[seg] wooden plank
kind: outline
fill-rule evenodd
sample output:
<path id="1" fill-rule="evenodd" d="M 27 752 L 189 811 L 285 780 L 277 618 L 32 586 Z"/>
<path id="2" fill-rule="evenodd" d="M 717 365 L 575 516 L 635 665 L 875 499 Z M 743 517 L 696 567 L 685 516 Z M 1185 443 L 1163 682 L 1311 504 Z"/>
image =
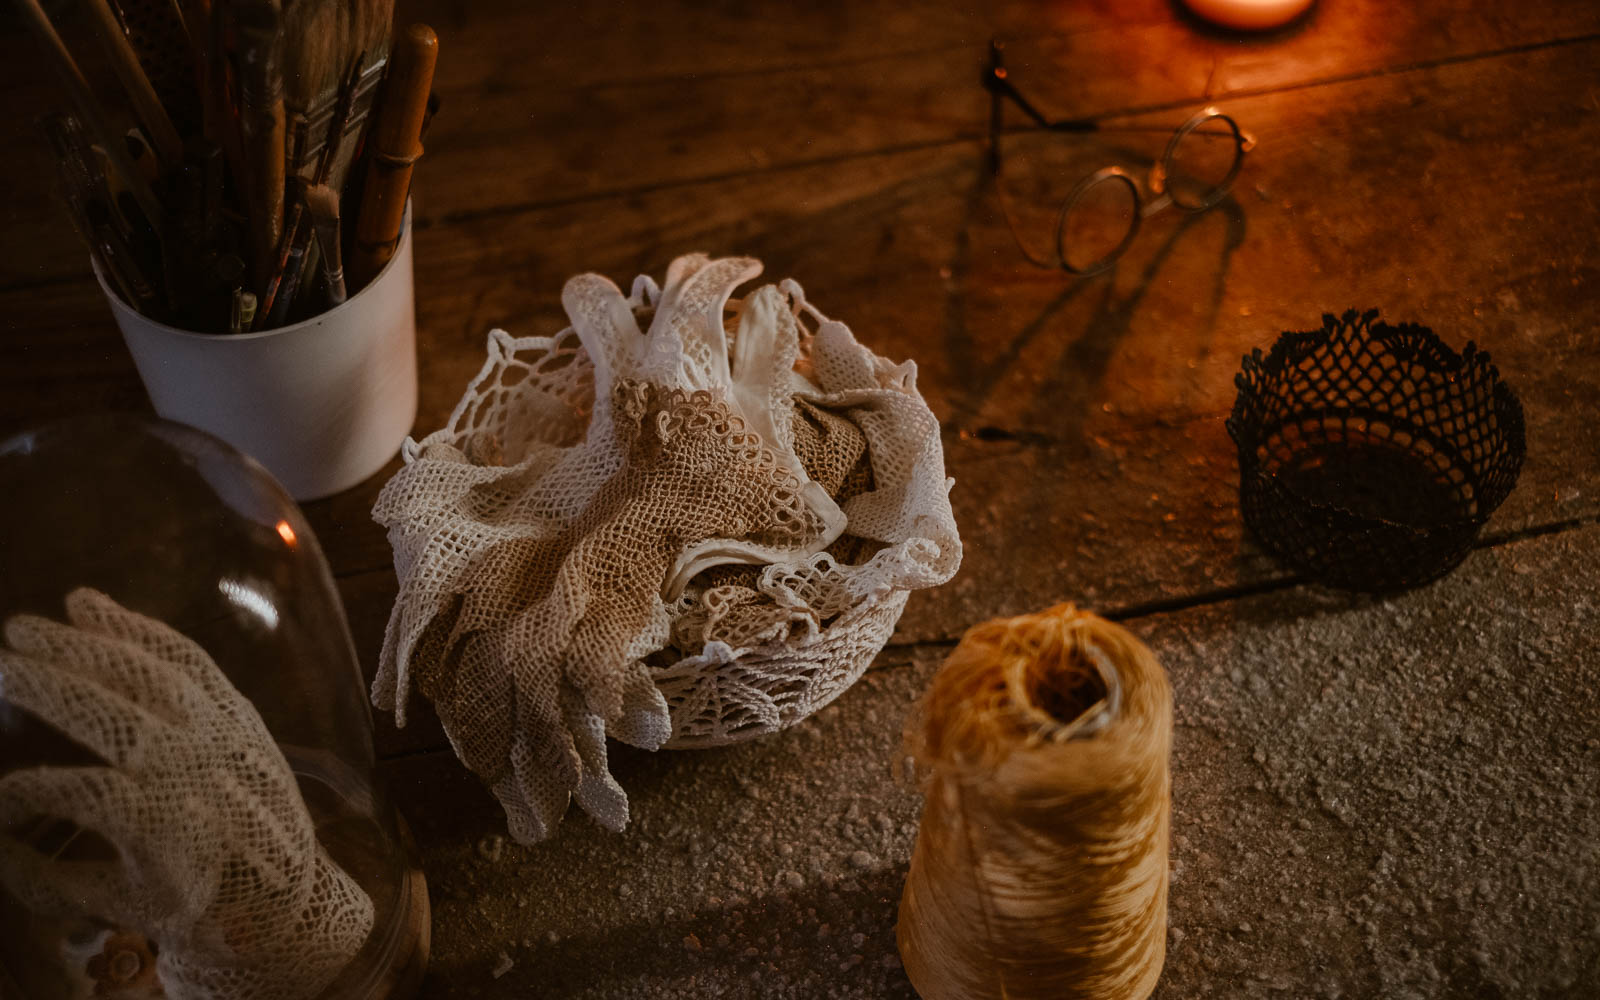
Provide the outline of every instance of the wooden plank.
<path id="1" fill-rule="evenodd" d="M 1113 5 L 1006 3 L 978 12 L 935 3 L 816 6 L 795 10 L 773 0 L 736 18 L 687 4 L 637 6 L 628 17 L 585 5 L 419 3 L 401 17 L 435 21 L 443 42 L 437 87 L 446 104 L 428 139 L 429 154 L 418 168 L 420 218 L 450 220 L 539 205 L 973 137 L 987 128 L 987 100 L 976 80 L 989 35 L 1009 35 L 1014 76 L 1058 115 L 1096 115 L 1286 87 L 1583 35 L 1600 29 L 1600 8 L 1542 0 L 1509 13 L 1465 0 L 1424 10 L 1409 5 L 1392 11 L 1378 0 L 1324 6 L 1297 32 L 1248 41 L 1199 28 L 1162 0 Z M 0 166 L 0 180 L 10 192 L 6 237 L 15 251 L 0 254 L 0 286 L 28 284 L 83 272 L 85 255 L 48 196 L 53 175 L 31 120 L 57 102 L 38 56 L 22 36 L 0 37 L 0 63 L 17 86 L 0 140 L 24 152 Z M 78 46 L 85 61 L 93 61 L 93 47 Z"/>
<path id="2" fill-rule="evenodd" d="M 788 69 L 805 69 L 926 55 L 939 48 L 980 54 L 991 36 L 1008 41 L 1014 56 L 1031 44 L 1051 45 L 1080 36 L 1090 44 L 1071 51 L 1096 57 L 1079 61 L 1065 86 L 1095 86 L 1081 80 L 1114 69 L 1153 74 L 1167 72 L 1157 64 L 1187 48 L 1228 72 L 1228 88 L 1283 84 L 1283 73 L 1310 70 L 1327 77 L 1378 66 L 1397 66 L 1593 32 L 1595 13 L 1540 0 L 1507 11 L 1454 1 L 1400 8 L 1375 0 L 1318 5 L 1307 18 L 1286 30 L 1249 36 L 1210 27 L 1167 0 L 1096 0 L 1063 4 L 1057 0 L 1002 0 L 982 5 L 952 5 L 930 0 L 869 0 L 795 7 L 780 0 L 753 0 L 728 9 L 677 0 L 626 9 L 507 3 L 462 4 L 454 0 L 401 0 L 397 21 L 424 20 L 438 29 L 442 43 L 474 56 L 454 62 L 438 84 L 442 92 L 535 89 L 561 94 L 603 86 L 648 86 L 694 78 L 754 77 Z"/>
<path id="3" fill-rule="evenodd" d="M 0 435 L 7 435 L 36 423 L 78 413 L 105 410 L 149 410 L 149 404 L 132 361 L 112 321 L 110 311 L 91 278 L 85 276 L 32 289 L 0 291 L 5 313 L 0 325 Z"/>
<path id="4" fill-rule="evenodd" d="M 1534 44 L 1600 31 L 1600 10 L 1562 6 L 1509 14 L 1480 4 L 1453 4 L 1447 9 L 1367 3 L 1325 4 L 1305 27 L 1286 38 L 1246 42 L 1205 31 L 1171 13 L 1171 5 L 1142 3 L 1129 8 L 1071 4 L 1002 6 L 963 29 L 929 18 L 925 34 L 895 36 L 899 18 L 888 18 L 887 36 L 878 52 L 774 70 L 757 63 L 734 70 L 674 69 L 675 60 L 637 80 L 609 72 L 621 61 L 590 54 L 630 43 L 625 38 L 587 39 L 536 71 L 527 68 L 519 39 L 526 36 L 494 16 L 496 42 L 462 24 L 482 58 L 460 68 L 441 61 L 440 93 L 467 105 L 465 112 L 440 114 L 429 141 L 427 216 L 447 219 L 618 191 L 977 136 L 987 128 L 989 98 L 978 84 L 988 36 L 1012 34 L 1007 57 L 1016 83 L 1057 116 L 1107 115 L 1134 108 L 1190 103 L 1451 59 L 1488 49 Z M 902 55 L 895 50 L 913 37 L 939 45 Z M 493 183 L 460 183 L 456 178 L 494 179 Z"/>
<path id="5" fill-rule="evenodd" d="M 1562 995 L 1600 970 L 1600 941 L 1586 931 L 1600 918 L 1598 705 L 1591 693 L 1600 678 L 1596 526 L 1474 554 L 1458 574 L 1427 590 L 1384 602 L 1351 601 L 1300 588 L 1141 620 L 1133 627 L 1167 669 L 1175 692 L 1169 955 L 1157 997 L 1399 996 L 1412 984 L 1430 996 Z M 831 707 L 784 735 L 716 751 L 648 755 L 619 749 L 613 767 L 630 797 L 631 826 L 613 836 L 573 810 L 550 841 L 527 849 L 506 842 L 498 804 L 446 753 L 382 765 L 420 843 L 435 910 L 430 996 L 521 997 L 533 989 L 575 1000 L 673 995 L 913 997 L 896 960 L 893 926 L 920 809 L 914 790 L 892 776 L 904 715 L 941 660 L 942 650 L 921 650 L 904 668 L 873 672 Z"/>

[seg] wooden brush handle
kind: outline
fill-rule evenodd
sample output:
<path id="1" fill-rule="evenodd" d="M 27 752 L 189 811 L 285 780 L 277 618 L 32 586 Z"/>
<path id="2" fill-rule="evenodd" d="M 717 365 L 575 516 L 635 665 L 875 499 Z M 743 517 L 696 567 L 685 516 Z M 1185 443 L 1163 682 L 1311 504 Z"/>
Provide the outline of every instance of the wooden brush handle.
<path id="1" fill-rule="evenodd" d="M 235 178 L 244 177 L 241 142 L 228 93 L 227 63 L 220 49 L 224 26 L 224 11 L 209 0 L 182 0 L 183 16 L 189 34 L 195 89 L 199 97 L 203 133 L 207 139 L 221 147 L 229 168 Z"/>
<path id="2" fill-rule="evenodd" d="M 246 185 L 246 203 L 250 218 L 252 273 L 256 289 L 264 294 L 276 262 L 282 237 L 285 196 L 285 117 L 280 52 L 281 26 L 277 0 L 266 2 L 239 6 L 236 13 L 241 55 L 239 116 Z"/>
<path id="3" fill-rule="evenodd" d="M 435 67 L 438 43 L 436 33 L 425 24 L 414 24 L 395 43 L 378 120 L 375 127 L 350 267 L 356 286 L 364 284 L 377 274 L 392 256 L 399 237 L 414 163 L 423 152 L 419 138 Z"/>
<path id="4" fill-rule="evenodd" d="M 117 18 L 106 0 L 87 0 L 93 26 L 109 56 L 112 68 L 127 94 L 138 118 L 143 125 L 162 164 L 169 168 L 176 165 L 182 158 L 182 144 L 179 135 L 142 67 Z"/>
<path id="5" fill-rule="evenodd" d="M 37 0 L 19 0 L 19 5 L 30 27 L 46 48 L 53 68 L 73 101 L 84 123 L 105 150 L 113 165 L 137 200 L 141 209 L 159 233 L 164 227 L 164 214 L 150 186 L 129 159 L 121 137 L 110 128 L 87 82 Z"/>

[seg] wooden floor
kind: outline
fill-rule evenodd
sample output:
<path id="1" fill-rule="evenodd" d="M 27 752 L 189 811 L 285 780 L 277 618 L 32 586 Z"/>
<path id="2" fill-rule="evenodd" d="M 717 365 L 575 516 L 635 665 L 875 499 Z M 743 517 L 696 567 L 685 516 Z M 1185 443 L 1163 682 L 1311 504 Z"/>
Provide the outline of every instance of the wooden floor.
<path id="1" fill-rule="evenodd" d="M 1569 534 L 1600 555 L 1600 333 L 1600 205 L 1600 5 L 1560 2 L 1322 0 L 1301 26 L 1246 40 L 1200 26 L 1165 0 L 959 4 L 874 0 L 797 6 L 773 1 L 573 4 L 400 0 L 401 19 L 427 20 L 440 33 L 439 112 L 415 179 L 417 312 L 421 399 L 416 436 L 440 427 L 482 358 L 489 329 L 548 334 L 565 325 L 558 298 L 567 276 L 596 270 L 623 284 L 685 252 L 748 253 L 804 285 L 811 299 L 882 355 L 917 360 L 920 387 L 940 419 L 966 563 L 952 584 L 914 597 L 883 663 L 930 664 L 975 621 L 1072 599 L 1156 631 L 1161 614 L 1271 616 L 1274 599 L 1300 590 L 1242 531 L 1233 448 L 1223 427 L 1242 354 L 1353 306 L 1428 324 L 1457 347 L 1472 339 L 1491 354 L 1525 405 L 1529 452 L 1519 486 L 1489 526 L 1483 545 L 1496 550 Z M 982 167 L 988 104 L 978 73 L 992 35 L 1006 36 L 1012 77 L 1053 114 L 1171 127 L 1208 102 L 1220 105 L 1259 138 L 1231 198 L 1204 216 L 1156 215 L 1112 274 L 1084 281 L 1026 266 L 1013 245 Z M 54 98 L 30 43 L 14 24 L 0 40 L 0 80 L 10 109 L 0 126 L 0 176 L 8 190 L 0 258 L 0 434 L 78 411 L 149 408 L 132 365 L 52 195 L 43 144 L 30 123 Z M 460 854 L 496 831 L 486 794 L 462 774 L 431 715 L 400 731 L 377 719 L 378 746 L 422 841 L 445 916 L 470 923 L 476 896 L 509 898 L 560 873 L 461 876 Z M 607 995 L 604 980 L 570 972 L 627 949 L 614 938 L 560 949 L 541 967 L 545 924 L 436 925 L 435 994 L 533 996 L 541 982 L 575 984 L 550 996 Z M 396 584 L 387 543 L 368 511 L 394 464 L 364 485 L 306 508 L 336 574 L 364 669 L 371 673 Z M 1340 995 L 1295 972 L 1230 993 L 1231 971 L 1185 957 L 1182 934 L 1171 945 L 1189 995 Z M 1163 138 L 1059 137 L 1085 165 L 1149 165 Z M 574 813 L 560 833 L 577 859 L 596 855 L 573 841 L 608 837 Z M 634 760 L 623 784 L 691 778 Z M 1584 931 L 1573 966 L 1596 972 L 1600 940 Z M 1189 946 L 1217 928 L 1207 910 L 1190 909 Z M 904 872 L 890 866 L 863 892 L 892 897 Z M 1600 651 L 1576 638 L 1580 669 L 1600 675 Z M 1589 753 L 1575 779 L 1600 782 L 1600 753 Z M 1386 995 L 1453 995 L 1449 981 Z M 899 831 L 882 860 L 903 859 L 910 838 Z M 489 976 L 500 953 L 518 962 L 504 979 Z M 1512 559 L 1478 581 L 1493 592 Z M 724 995 L 781 995 L 748 984 Z M 906 995 L 891 968 L 884 991 Z M 827 713 L 855 712 L 848 696 Z"/>

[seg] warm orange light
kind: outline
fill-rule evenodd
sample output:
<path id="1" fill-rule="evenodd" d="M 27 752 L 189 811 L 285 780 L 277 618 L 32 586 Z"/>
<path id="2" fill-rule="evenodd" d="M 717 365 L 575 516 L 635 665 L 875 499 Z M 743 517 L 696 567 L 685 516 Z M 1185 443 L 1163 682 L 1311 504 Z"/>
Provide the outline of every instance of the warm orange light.
<path id="1" fill-rule="evenodd" d="M 1187 5 L 1199 16 L 1225 26 L 1245 30 L 1263 30 L 1281 26 L 1299 16 L 1310 6 L 1311 0 L 1186 0 Z"/>
<path id="2" fill-rule="evenodd" d="M 280 520 L 276 526 L 277 532 L 286 544 L 292 547 L 296 545 L 297 537 L 291 525 L 285 520 Z"/>

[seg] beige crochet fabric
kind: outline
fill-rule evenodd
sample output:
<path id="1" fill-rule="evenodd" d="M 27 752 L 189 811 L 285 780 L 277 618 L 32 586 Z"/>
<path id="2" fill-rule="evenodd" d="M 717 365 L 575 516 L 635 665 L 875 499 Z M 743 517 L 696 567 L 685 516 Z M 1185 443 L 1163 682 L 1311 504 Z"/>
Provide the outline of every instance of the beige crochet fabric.
<path id="1" fill-rule="evenodd" d="M 760 272 L 757 261 L 694 256 L 675 260 L 662 290 L 641 278 L 628 299 L 605 278 L 587 274 L 569 282 L 562 298 L 574 326 L 553 338 L 490 337 L 490 359 L 444 430 L 404 449 L 408 464 L 384 489 L 373 515 L 389 529 L 401 586 L 374 684 L 374 700 L 403 720 L 412 685 L 430 696 L 460 757 L 489 784 L 506 809 L 512 834 L 525 842 L 547 837 L 572 794 L 603 824 L 619 830 L 627 818 L 626 797 L 607 771 L 605 736 L 653 749 L 675 740 L 725 742 L 790 723 L 843 690 L 886 639 L 903 604 L 906 578 L 939 582 L 953 572 L 960 553 L 948 505 L 936 424 L 906 376 L 859 347 L 841 325 L 824 323 L 814 339 L 797 318 L 798 286 L 766 286 L 728 307 L 733 288 Z M 837 566 L 881 557 L 891 547 L 876 582 L 853 589 Z M 865 396 L 839 399 L 796 371 L 797 364 Z M 777 671 L 740 672 L 764 656 L 777 658 Z M 930 510 L 904 511 L 913 492 Z M 930 530 L 899 531 L 910 518 Z"/>
<path id="2" fill-rule="evenodd" d="M 131 612 L 97 591 L 79 588 L 66 598 L 67 623 L 21 614 L 5 622 L 6 648 L 0 650 L 0 697 L 60 730 L 105 761 L 105 766 L 22 768 L 0 778 L 0 874 L 6 888 L 31 910 L 58 916 L 88 916 L 136 931 L 156 945 L 158 976 L 170 1000 L 303 1000 L 316 996 L 359 950 L 374 924 L 370 897 L 323 852 L 289 766 L 256 711 L 199 646 L 159 621 Z M 93 832 L 116 849 L 115 858 L 57 856 L 42 853 L 25 833 L 54 818 Z"/>

